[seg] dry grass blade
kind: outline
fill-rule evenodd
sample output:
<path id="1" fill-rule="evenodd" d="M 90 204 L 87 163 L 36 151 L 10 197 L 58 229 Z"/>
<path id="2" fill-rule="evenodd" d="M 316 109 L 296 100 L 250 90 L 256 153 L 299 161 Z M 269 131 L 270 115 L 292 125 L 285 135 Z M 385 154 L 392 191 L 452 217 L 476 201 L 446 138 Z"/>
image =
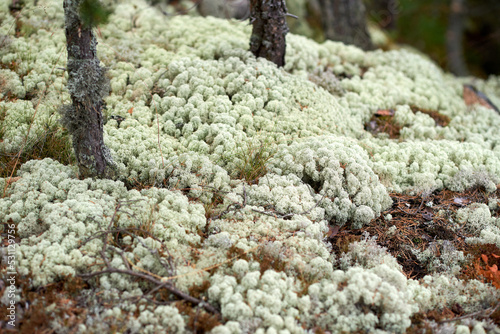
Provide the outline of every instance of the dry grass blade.
<path id="1" fill-rule="evenodd" d="M 273 158 L 279 150 L 277 144 L 272 138 L 265 138 L 260 140 L 256 139 L 251 141 L 243 148 L 239 149 L 236 155 L 238 162 L 235 167 L 236 169 L 236 178 L 245 180 L 247 183 L 252 184 L 258 182 L 259 178 L 267 174 L 267 167 L 269 160 Z"/>

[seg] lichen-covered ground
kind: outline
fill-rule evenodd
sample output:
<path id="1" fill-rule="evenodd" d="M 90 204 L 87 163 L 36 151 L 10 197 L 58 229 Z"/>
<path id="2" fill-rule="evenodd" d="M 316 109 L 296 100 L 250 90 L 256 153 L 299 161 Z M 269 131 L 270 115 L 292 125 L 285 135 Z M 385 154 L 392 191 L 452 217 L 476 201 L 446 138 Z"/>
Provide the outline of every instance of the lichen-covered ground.
<path id="1" fill-rule="evenodd" d="M 22 11 L 9 10 L 9 1 L 0 0 L 0 151 L 1 175 L 0 222 L 4 223 L 3 242 L 5 246 L 8 226 L 15 224 L 18 326 L 27 334 L 43 329 L 57 333 L 179 333 L 194 332 L 229 333 L 397 333 L 412 332 L 469 333 L 500 333 L 500 275 L 495 270 L 500 250 L 500 114 L 487 106 L 464 99 L 463 83 L 472 84 L 500 107 L 500 77 L 456 79 L 425 58 L 405 50 L 365 52 L 337 42 L 318 44 L 300 35 L 287 35 L 286 67 L 279 69 L 264 59 L 256 59 L 247 51 L 251 26 L 244 22 L 185 16 L 167 16 L 140 0 L 123 1 L 116 6 L 108 24 L 98 27 L 98 54 L 110 77 L 110 93 L 106 100 L 105 140 L 119 171 L 119 180 L 79 179 L 66 132 L 58 124 L 58 107 L 70 101 L 66 86 L 66 58 L 62 1 L 26 1 Z M 4 283 L 2 303 L 10 302 Z M 5 261 L 1 276 L 6 279 Z"/>

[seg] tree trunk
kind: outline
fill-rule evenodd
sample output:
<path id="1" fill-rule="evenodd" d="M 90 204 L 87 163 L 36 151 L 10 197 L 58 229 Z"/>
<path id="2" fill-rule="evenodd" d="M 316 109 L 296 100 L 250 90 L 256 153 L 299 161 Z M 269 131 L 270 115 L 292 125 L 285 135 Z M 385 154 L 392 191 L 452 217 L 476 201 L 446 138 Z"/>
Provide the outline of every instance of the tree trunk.
<path id="1" fill-rule="evenodd" d="M 253 28 L 250 43 L 250 51 L 257 57 L 263 57 L 273 62 L 279 67 L 283 66 L 285 62 L 286 41 L 285 37 L 288 31 L 286 20 L 287 8 L 286 10 L 285 0 L 250 0 L 250 17 Z"/>
<path id="2" fill-rule="evenodd" d="M 79 7 L 82 0 L 64 0 L 65 24 L 68 58 L 67 62 L 68 80 L 67 86 L 71 96 L 72 104 L 64 106 L 62 110 L 62 122 L 71 134 L 76 157 L 81 177 L 114 177 L 114 165 L 108 148 L 103 144 L 103 123 L 102 110 L 105 105 L 103 98 L 109 91 L 109 84 L 105 74 L 105 69 L 100 66 L 96 51 L 97 41 L 92 31 L 92 27 L 88 27 L 83 24 L 79 13 Z"/>
<path id="3" fill-rule="evenodd" d="M 373 45 L 367 30 L 365 14 L 365 8 L 361 0 L 318 0 L 322 11 L 322 25 L 326 39 L 344 42 L 342 43 L 355 45 L 365 50 L 373 49 Z"/>
<path id="4" fill-rule="evenodd" d="M 446 37 L 446 44 L 448 63 L 449 70 L 456 75 L 460 76 L 464 76 L 468 75 L 468 72 L 463 52 L 463 38 L 464 30 L 465 8 L 465 0 L 452 0 L 451 2 L 449 19 Z"/>

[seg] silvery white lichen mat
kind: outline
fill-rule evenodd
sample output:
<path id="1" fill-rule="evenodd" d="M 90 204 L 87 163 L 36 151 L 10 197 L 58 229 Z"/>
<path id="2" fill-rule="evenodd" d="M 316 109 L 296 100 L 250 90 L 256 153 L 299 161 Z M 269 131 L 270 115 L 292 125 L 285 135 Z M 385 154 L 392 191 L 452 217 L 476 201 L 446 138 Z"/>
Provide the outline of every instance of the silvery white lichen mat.
<path id="1" fill-rule="evenodd" d="M 453 251 L 447 261 L 434 264 L 438 270 L 418 281 L 406 277 L 396 259 L 369 236 L 351 244 L 344 254 L 335 254 L 325 238 L 331 226 L 364 227 L 392 206 L 390 192 L 422 194 L 444 189 L 459 191 L 476 186 L 492 193 L 500 181 L 500 114 L 480 104 L 467 106 L 462 95 L 464 81 L 451 76 L 424 57 L 407 50 L 365 52 L 354 47 L 330 41 L 320 44 L 299 35 L 287 34 L 286 67 L 280 68 L 247 52 L 251 28 L 244 22 L 185 16 L 167 16 L 140 0 L 131 0 L 118 3 L 107 24 L 98 28 L 98 54 L 110 77 L 110 93 L 106 99 L 104 138 L 119 172 L 118 180 L 78 180 L 76 168 L 51 159 L 27 161 L 21 168 L 14 183 L 0 177 L 0 186 L 7 196 L 0 198 L 0 222 L 15 222 L 20 241 L 17 253 L 19 275 L 30 275 L 33 288 L 43 287 L 67 277 L 102 271 L 103 232 L 110 227 L 121 232 L 118 251 L 106 250 L 111 266 L 124 270 L 132 266 L 138 272 L 152 273 L 156 279 L 175 282 L 175 288 L 187 295 L 202 286 L 206 287 L 198 297 L 220 309 L 220 322 L 211 329 L 211 333 L 306 333 L 317 327 L 332 332 L 405 333 L 416 313 L 460 304 L 465 312 L 475 312 L 500 299 L 500 293 L 493 285 L 457 277 L 464 255 Z M 1 50 L 0 93 L 1 151 L 14 154 L 43 135 L 47 124 L 58 127 L 58 106 L 68 102 L 63 1 L 25 1 L 23 24 L 32 28 L 29 33 L 16 37 L 7 1 L 0 1 L 0 41 L 6 40 Z M 81 292 L 90 310 L 77 329 L 80 333 L 108 332 L 115 328 L 127 328 L 134 333 L 186 333 L 193 317 L 172 304 L 158 305 L 139 298 L 151 290 L 147 284 L 127 275 L 111 273 L 89 281 L 89 287 Z M 449 218 L 450 224 L 467 224 L 473 242 L 500 245 L 500 220 L 493 215 L 494 206 L 472 203 Z M 377 110 L 394 110 L 393 122 L 401 128 L 398 139 L 364 130 Z M 500 77 L 474 81 L 475 86 L 500 107 Z M 494 324 L 481 321 L 469 324 L 478 331 L 499 331 Z M 450 120 L 445 126 L 437 124 L 428 111 L 436 111 Z M 64 333 L 63 320 L 54 315 L 54 331 Z M 113 308 L 105 308 L 94 296 L 113 302 Z M 431 254 L 414 252 L 418 258 L 427 259 Z M 146 230 L 133 236 L 122 231 Z M 466 325 L 448 324 L 453 331 Z"/>

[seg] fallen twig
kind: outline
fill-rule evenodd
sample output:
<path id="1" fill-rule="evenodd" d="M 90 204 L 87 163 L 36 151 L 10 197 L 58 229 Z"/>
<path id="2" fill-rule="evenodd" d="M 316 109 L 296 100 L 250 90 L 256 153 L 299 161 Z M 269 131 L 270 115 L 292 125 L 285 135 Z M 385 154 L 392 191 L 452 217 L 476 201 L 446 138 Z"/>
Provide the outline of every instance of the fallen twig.
<path id="1" fill-rule="evenodd" d="M 77 275 L 82 278 L 87 279 L 106 274 L 118 273 L 127 275 L 145 280 L 155 285 L 153 289 L 146 293 L 140 297 L 157 304 L 163 305 L 171 301 L 164 302 L 160 302 L 146 296 L 163 289 L 165 289 L 178 298 L 198 306 L 202 307 L 208 312 L 220 316 L 220 312 L 212 305 L 204 301 L 194 297 L 175 288 L 172 282 L 165 280 L 160 276 L 138 267 L 127 258 L 126 254 L 123 250 L 108 243 L 108 235 L 116 233 L 124 233 L 136 238 L 151 254 L 156 256 L 158 260 L 167 271 L 167 273 L 175 274 L 175 269 L 173 265 L 171 256 L 163 242 L 146 231 L 136 228 L 112 228 L 119 211 L 127 214 L 131 217 L 135 216 L 121 209 L 123 204 L 133 203 L 138 201 L 131 201 L 121 202 L 119 201 L 116 206 L 107 229 L 108 230 L 98 232 L 83 242 L 81 246 L 96 238 L 102 238 L 103 244 L 102 248 L 99 253 L 101 258 L 105 265 L 105 269 L 91 273 Z M 136 235 L 132 233 L 133 230 L 146 234 L 161 244 L 166 250 L 168 254 L 168 266 L 163 262 L 156 249 L 151 249 Z M 112 251 L 120 255 L 123 262 L 127 269 L 120 269 L 112 267 L 106 251 Z"/>
<path id="2" fill-rule="evenodd" d="M 291 218 L 295 215 L 305 215 L 309 213 L 314 209 L 322 202 L 325 197 L 325 195 L 322 196 L 322 197 L 314 206 L 307 210 L 300 213 L 287 213 L 287 214 L 276 212 L 268 212 L 255 209 L 251 209 L 252 211 L 263 214 L 283 219 Z"/>
<path id="3" fill-rule="evenodd" d="M 251 211 L 262 214 L 278 218 L 285 219 L 291 218 L 295 215 L 305 215 L 310 213 L 314 209 L 322 202 L 325 197 L 325 194 L 323 194 L 322 198 L 313 206 L 309 209 L 299 213 L 282 213 L 275 211 L 264 211 L 252 208 Z M 225 210 L 224 210 L 216 216 L 212 217 L 211 216 L 211 220 L 219 219 L 226 214 L 230 212 L 240 210 L 246 207 L 247 203 L 247 198 L 246 189 L 243 184 L 243 192 L 240 196 L 243 198 L 243 203 L 234 202 L 228 205 Z"/>
<path id="4" fill-rule="evenodd" d="M 108 266 L 103 270 L 87 274 L 81 274 L 77 276 L 84 278 L 90 278 L 101 275 L 115 273 L 119 273 L 143 279 L 148 281 L 156 285 L 158 289 L 164 288 L 177 297 L 182 299 L 195 305 L 202 307 L 207 311 L 220 316 L 220 312 L 213 306 L 208 303 L 197 298 L 191 296 L 173 287 L 170 282 L 162 282 L 148 274 L 136 272 L 131 270 L 127 270 L 115 268 Z M 105 264 L 109 265 L 109 262 Z M 105 262 L 108 260 L 106 258 Z"/>
<path id="5" fill-rule="evenodd" d="M 493 307 L 483 310 L 472 313 L 458 317 L 450 319 L 444 320 L 438 322 L 439 324 L 443 323 L 447 323 L 465 319 L 468 318 L 476 317 L 477 316 L 481 318 L 486 318 L 490 317 L 493 313 L 495 313 L 498 308 L 499 310 L 500 304 L 500 302 Z"/>

